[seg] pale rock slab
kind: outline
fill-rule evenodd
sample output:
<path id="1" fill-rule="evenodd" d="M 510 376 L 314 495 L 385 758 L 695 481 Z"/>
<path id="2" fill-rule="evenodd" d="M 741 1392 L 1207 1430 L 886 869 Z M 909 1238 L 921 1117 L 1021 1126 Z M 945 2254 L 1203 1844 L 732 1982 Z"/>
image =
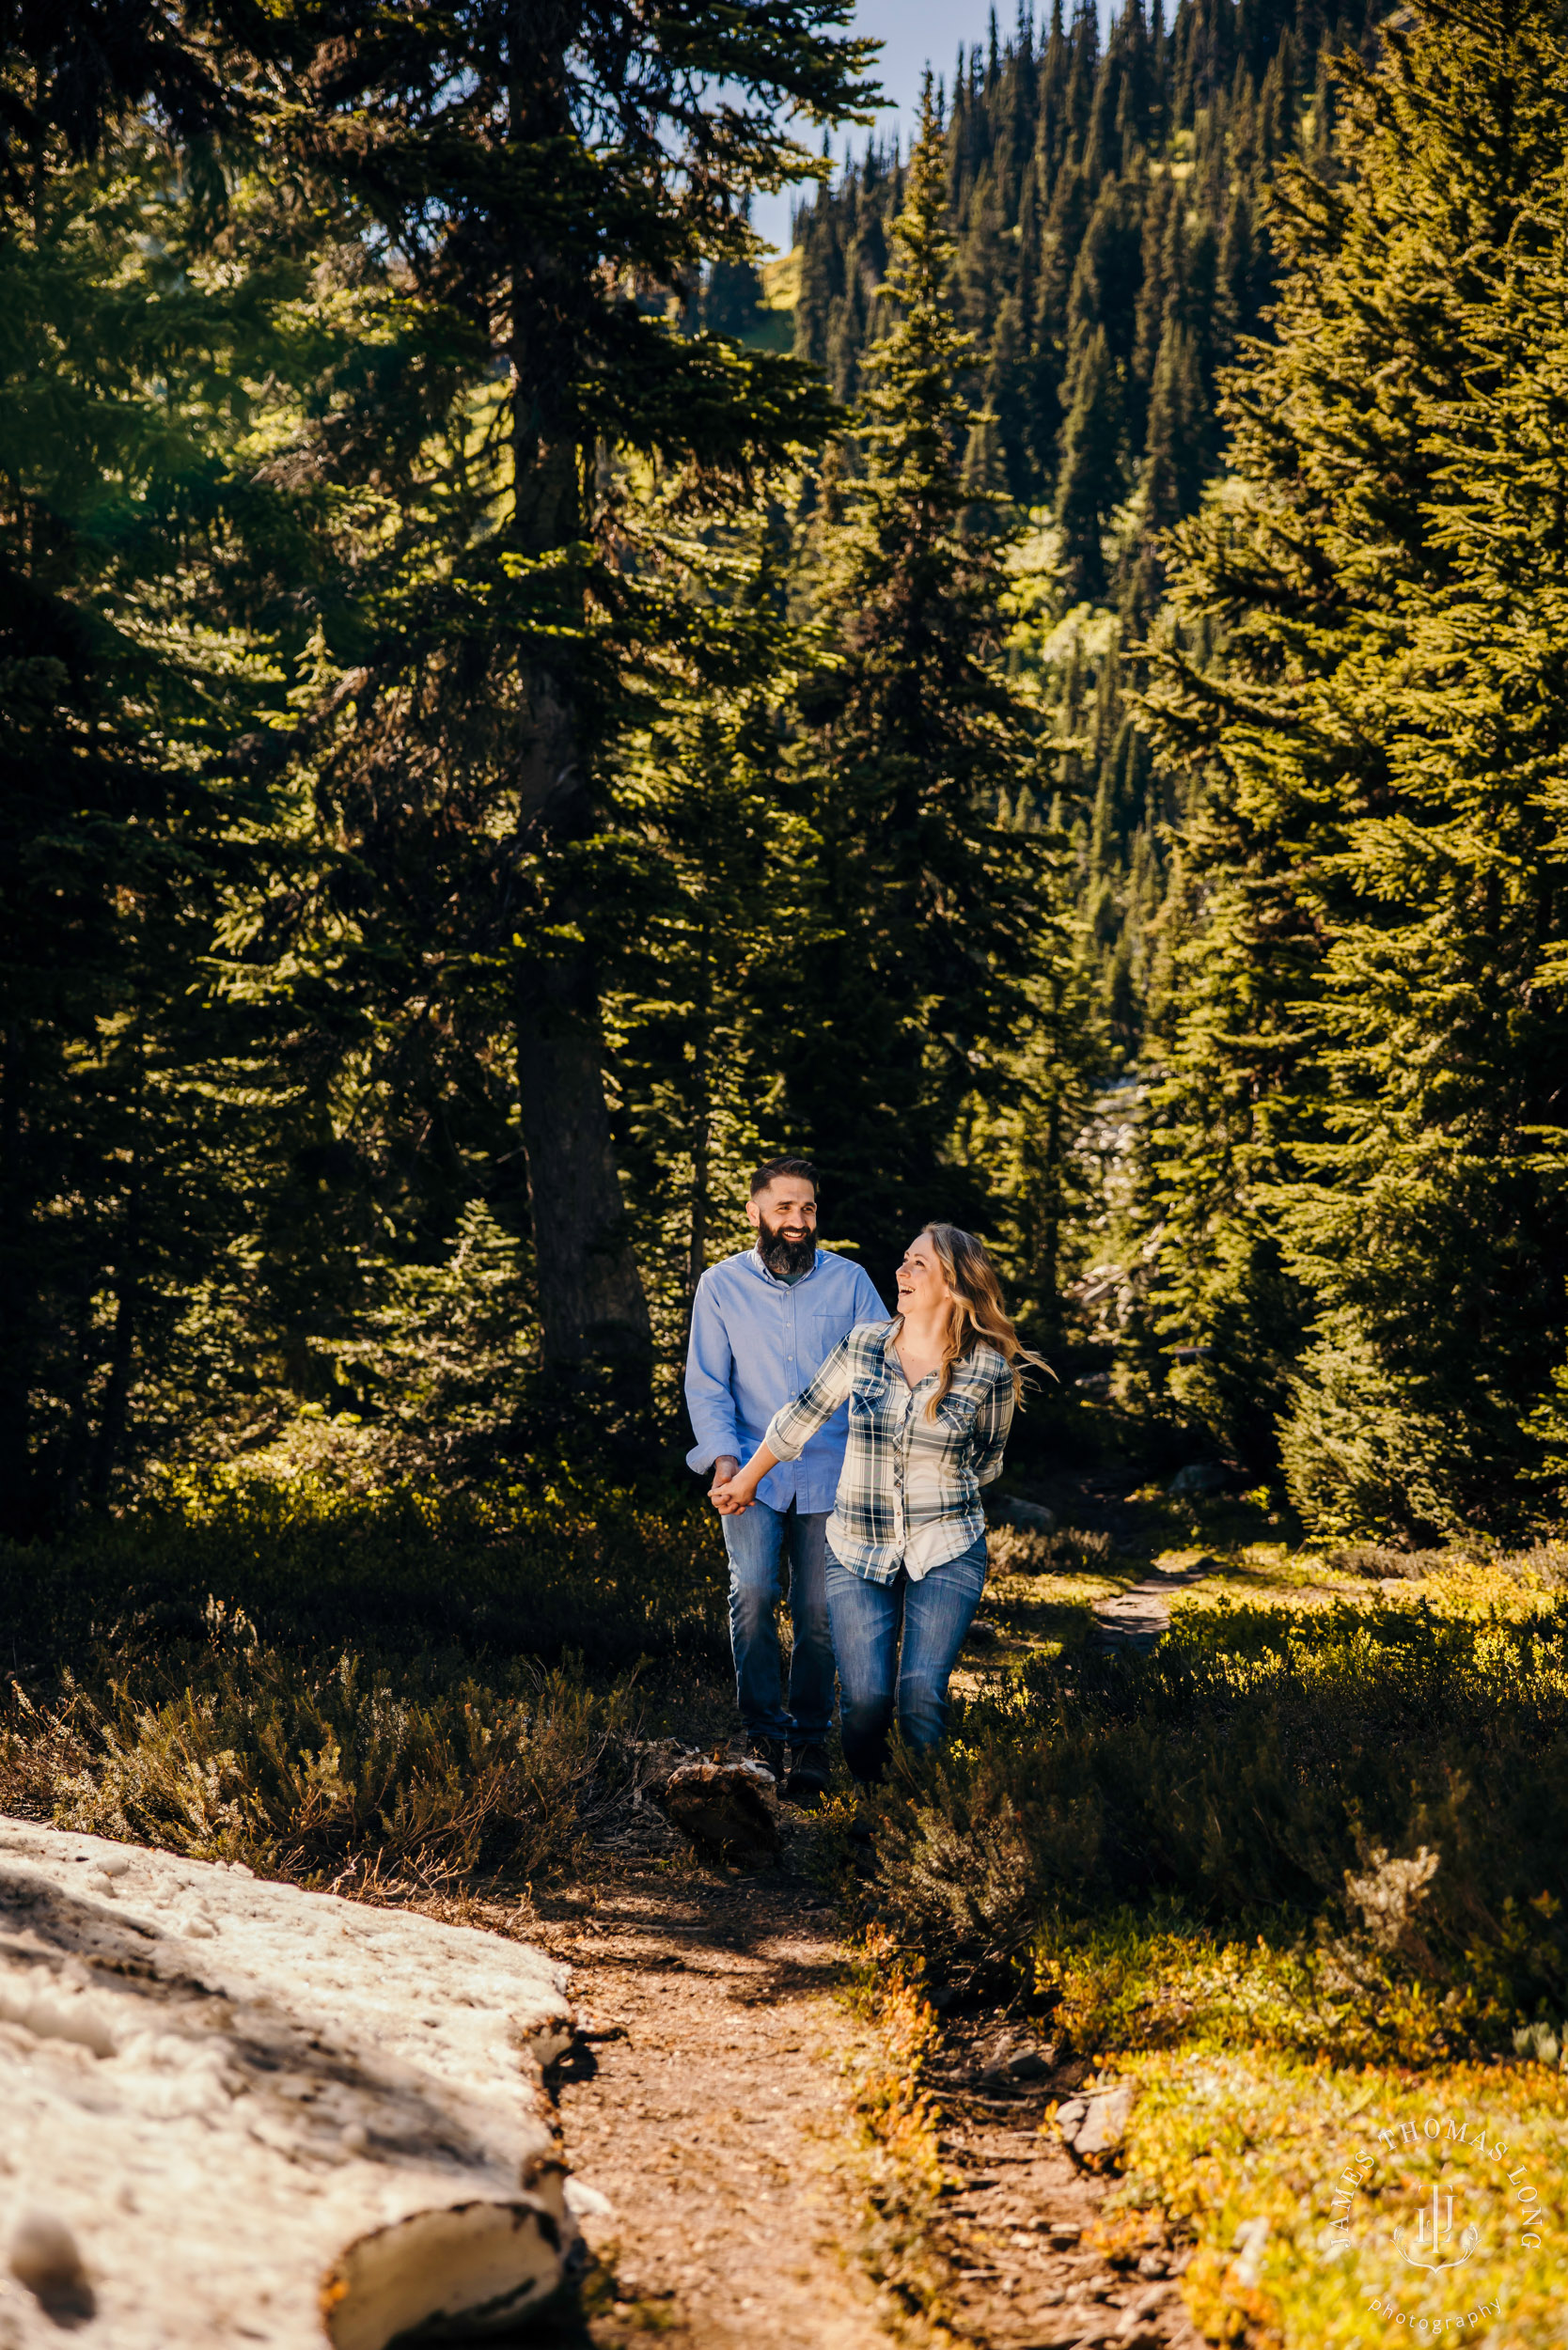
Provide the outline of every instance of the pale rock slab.
<path id="1" fill-rule="evenodd" d="M 1137 2093 L 1132 2084 L 1113 2084 L 1062 2103 L 1057 2111 L 1057 2125 L 1064 2141 L 1079 2162 L 1090 2162 L 1116 2154 L 1124 2141 Z"/>
<path id="2" fill-rule="evenodd" d="M 259 2342 L 282 2350 L 378 2350 L 416 2324 L 458 2340 L 510 2321 L 554 2289 L 574 2235 L 540 2075 L 572 2034 L 564 1968 L 518 1941 L 252 1878 L 248 1872 L 0 1818 L 0 2350 L 57 2350 L 68 2333 L 89 2350 L 217 2350 Z"/>

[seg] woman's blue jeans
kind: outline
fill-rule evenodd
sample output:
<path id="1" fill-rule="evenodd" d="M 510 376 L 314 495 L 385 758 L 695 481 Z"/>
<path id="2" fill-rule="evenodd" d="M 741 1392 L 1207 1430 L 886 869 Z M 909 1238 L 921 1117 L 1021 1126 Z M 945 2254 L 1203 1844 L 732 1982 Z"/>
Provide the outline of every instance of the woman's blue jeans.
<path id="1" fill-rule="evenodd" d="M 882 1776 L 893 1719 L 908 1745 L 919 1749 L 937 1744 L 946 1728 L 949 1677 L 983 1590 L 986 1573 L 986 1540 L 982 1534 L 963 1555 L 915 1581 L 902 1568 L 892 1583 L 880 1584 L 849 1571 L 827 1550 L 827 1596 L 839 1684 L 841 1736 L 846 1763 L 857 1781 L 869 1782 Z"/>

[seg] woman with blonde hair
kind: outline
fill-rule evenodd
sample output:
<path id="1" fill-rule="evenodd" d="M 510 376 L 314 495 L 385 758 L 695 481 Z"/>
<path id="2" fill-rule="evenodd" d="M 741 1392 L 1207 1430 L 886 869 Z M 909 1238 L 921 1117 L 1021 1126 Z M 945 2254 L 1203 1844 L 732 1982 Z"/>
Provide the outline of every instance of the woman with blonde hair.
<path id="1" fill-rule="evenodd" d="M 733 1508 L 750 1507 L 761 1479 L 780 1461 L 791 1461 L 848 1399 L 849 1442 L 827 1534 L 827 1592 L 840 1690 L 842 1746 L 851 1773 L 862 1784 L 881 1777 L 892 1721 L 917 1749 L 936 1744 L 946 1727 L 949 1677 L 984 1588 L 987 1546 L 980 1490 L 1001 1473 L 1005 1445 L 1021 1386 L 1019 1364 L 1040 1360 L 1023 1348 L 1004 1308 L 996 1275 L 980 1240 L 951 1225 L 931 1224 L 911 1244 L 897 1275 L 899 1313 L 892 1322 L 859 1324 L 839 1342 L 804 1393 L 775 1415 L 755 1455 L 724 1489 Z"/>

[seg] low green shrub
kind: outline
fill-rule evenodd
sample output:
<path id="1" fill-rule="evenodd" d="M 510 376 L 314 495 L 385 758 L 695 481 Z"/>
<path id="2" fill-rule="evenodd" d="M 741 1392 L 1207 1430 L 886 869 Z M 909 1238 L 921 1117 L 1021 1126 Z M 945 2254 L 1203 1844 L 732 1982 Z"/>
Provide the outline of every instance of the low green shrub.
<path id="1" fill-rule="evenodd" d="M 57 1789 L 56 1816 L 64 1825 L 212 1857 L 242 1858 L 259 1870 L 314 1882 L 355 1866 L 432 1876 L 500 1870 L 525 1879 L 570 1865 L 591 1828 L 617 1810 L 629 1782 L 629 1743 L 635 1726 L 632 1693 L 624 1683 L 601 1695 L 565 1666 L 522 1675 L 524 1689 L 510 1695 L 467 1680 L 419 1691 L 346 1652 L 323 1670 L 252 1648 L 202 1687 L 188 1685 L 154 1708 L 122 1696 L 115 1716 L 96 1722 L 100 1750 Z"/>
<path id="2" fill-rule="evenodd" d="M 540 1496 L 508 1493 L 430 1496 L 408 1486 L 371 1496 L 336 1493 L 306 1478 L 270 1485 L 228 1474 L 170 1491 L 165 1506 L 118 1520 L 94 1520 L 51 1543 L 0 1544 L 0 1655 L 25 1684 L 66 1666 L 86 1674 L 106 1653 L 124 1660 L 205 1637 L 208 1599 L 243 1610 L 266 1643 L 304 1655 L 347 1644 L 405 1654 L 449 1644 L 470 1654 L 527 1655 L 549 1662 L 580 1651 L 591 1670 L 618 1670 L 646 1657 L 720 1665 L 728 1655 L 724 1552 L 718 1519 L 691 1496 L 561 1486 Z"/>
<path id="3" fill-rule="evenodd" d="M 1112 1565 L 1116 1550 L 1112 1536 L 1105 1531 L 1066 1528 L 1039 1531 L 1002 1525 L 988 1528 L 988 1555 L 992 1574 L 1055 1574 L 1078 1573 L 1102 1574 Z"/>
<path id="4" fill-rule="evenodd" d="M 1193 1959 L 1235 1940 L 1262 1944 L 1306 1966 L 1289 1998 L 1394 2013 L 1399 1983 L 1422 1984 L 1448 2008 L 1450 2035 L 1498 2046 L 1520 2016 L 1560 2015 L 1568 2005 L 1568 1914 L 1561 1903 L 1561 1853 L 1568 1848 L 1568 1603 L 1524 1618 L 1442 1616 L 1430 1609 L 1195 1609 L 1179 1613 L 1165 1643 L 1146 1657 L 1081 1650 L 1031 1666 L 1011 1688 L 970 1708 L 949 1749 L 919 1761 L 907 1758 L 883 1802 L 877 1899 L 892 1932 L 950 1982 L 1060 1989 L 1064 1958 L 1117 1917 L 1190 1937 Z"/>
<path id="5" fill-rule="evenodd" d="M 311 1664 L 261 1646 L 243 1616 L 229 1628 L 215 1610 L 215 1638 L 205 1655 L 173 1654 L 160 1672 L 145 1666 L 98 1702 L 69 1684 L 58 1707 L 47 1713 L 16 1695 L 0 1730 L 0 1808 L 30 1811 L 77 1830 L 173 1849 L 196 1857 L 241 1859 L 261 1872 L 318 1884 L 335 1875 L 450 1877 L 479 1870 L 540 1878 L 572 1863 L 586 1838 L 625 1801 L 638 1710 L 626 1679 L 601 1692 L 585 1685 L 575 1659 L 549 1668 L 514 1664 L 499 1687 L 456 1673 L 446 1660 L 421 1659 L 391 1668 L 350 1653 Z"/>
<path id="6" fill-rule="evenodd" d="M 353 1872 L 449 1877 L 485 1869 L 525 1878 L 561 1870 L 628 1794 L 635 1668 L 645 1658 L 699 1673 L 728 1661 L 722 1541 L 713 1515 L 669 1496 L 558 1491 L 543 1496 L 337 1496 L 305 1479 L 269 1487 L 226 1475 L 118 1524 L 94 1524 L 54 1544 L 0 1548 L 0 1653 L 13 1667 L 9 1700 L 0 1706 L 0 1809 L 319 1882 Z"/>
<path id="7" fill-rule="evenodd" d="M 1403 1549 L 1365 1543 L 1338 1543 L 1325 1551 L 1325 1563 L 1337 1572 L 1376 1579 L 1423 1580 L 1469 1566 L 1485 1569 L 1517 1584 L 1545 1589 L 1568 1585 L 1568 1548 L 1556 1542 L 1542 1542 L 1525 1550 L 1505 1551 L 1485 1543 L 1468 1543 L 1437 1550 Z"/>

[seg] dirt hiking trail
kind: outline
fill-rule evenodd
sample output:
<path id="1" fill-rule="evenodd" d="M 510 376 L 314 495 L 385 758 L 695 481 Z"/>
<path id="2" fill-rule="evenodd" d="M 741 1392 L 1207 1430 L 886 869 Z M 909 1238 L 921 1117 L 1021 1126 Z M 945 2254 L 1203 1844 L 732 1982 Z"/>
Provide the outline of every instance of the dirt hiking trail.
<path id="1" fill-rule="evenodd" d="M 645 2342 L 652 2331 L 673 2350 L 886 2350 L 878 2294 L 856 2256 L 861 2219 L 856 2155 L 843 2069 L 856 2029 L 836 1994 L 845 1971 L 833 1909 L 782 1869 L 726 1881 L 633 1868 L 587 1897 L 575 1930 L 557 1924 L 548 1937 L 553 1952 L 569 1961 L 583 2038 L 557 2069 L 564 2148 L 577 2176 L 609 2201 L 610 2211 L 582 2216 L 596 2264 L 584 2285 L 584 2331 L 573 2338 L 603 2345 Z"/>
<path id="2" fill-rule="evenodd" d="M 1202 2349 L 1180 2305 L 1176 2258 L 1146 2260 L 1142 2271 L 1114 2271 L 1087 2243 L 1104 2184 L 1081 2171 L 1043 2122 L 1049 2101 L 1072 2093 L 1077 2075 L 997 2081 L 993 2043 L 1019 2035 L 1002 2017 L 952 2025 L 933 2083 L 943 2105 L 941 2150 L 949 2183 L 928 2240 L 941 2318 L 903 2307 L 865 2264 L 868 2166 L 848 2069 L 870 2054 L 872 2038 L 839 1996 L 849 1975 L 838 1914 L 798 1872 L 797 1839 L 781 1867 L 745 1876 L 629 1862 L 541 1912 L 540 1935 L 571 1968 L 582 2035 L 557 2071 L 563 2148 L 577 2178 L 609 2205 L 582 2215 L 592 2259 L 579 2311 L 562 2314 L 545 2338 L 552 2345 L 646 2350 L 651 2337 L 678 2350 L 886 2350 L 887 2342 L 983 2344 L 987 2350 Z"/>

